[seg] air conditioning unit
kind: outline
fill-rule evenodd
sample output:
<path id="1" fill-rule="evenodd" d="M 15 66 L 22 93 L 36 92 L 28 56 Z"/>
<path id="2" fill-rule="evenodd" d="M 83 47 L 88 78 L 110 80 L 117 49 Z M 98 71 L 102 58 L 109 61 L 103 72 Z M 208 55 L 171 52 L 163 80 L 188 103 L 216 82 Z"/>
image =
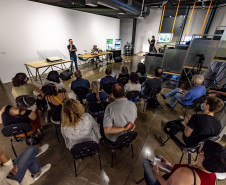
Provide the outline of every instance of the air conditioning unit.
<path id="1" fill-rule="evenodd" d="M 97 7 L 98 5 L 98 0 L 86 0 L 85 2 L 87 6 Z"/>

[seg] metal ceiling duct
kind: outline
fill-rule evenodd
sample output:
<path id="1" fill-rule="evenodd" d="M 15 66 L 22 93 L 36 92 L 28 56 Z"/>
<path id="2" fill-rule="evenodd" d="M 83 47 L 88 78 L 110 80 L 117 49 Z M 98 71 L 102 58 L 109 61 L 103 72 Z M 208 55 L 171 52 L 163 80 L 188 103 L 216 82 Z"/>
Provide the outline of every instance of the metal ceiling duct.
<path id="1" fill-rule="evenodd" d="M 126 3 L 124 2 L 126 1 L 120 0 L 98 0 L 98 4 L 111 8 L 116 9 L 123 10 L 131 14 L 136 15 L 134 16 L 140 15 L 141 5 L 140 3 L 135 3 L 134 1 L 132 6 Z"/>

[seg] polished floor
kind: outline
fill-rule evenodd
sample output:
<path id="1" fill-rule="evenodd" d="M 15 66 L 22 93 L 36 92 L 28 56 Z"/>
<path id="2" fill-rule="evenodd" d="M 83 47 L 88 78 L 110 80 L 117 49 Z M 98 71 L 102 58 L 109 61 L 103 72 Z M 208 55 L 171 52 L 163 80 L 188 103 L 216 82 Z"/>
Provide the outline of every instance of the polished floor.
<path id="1" fill-rule="evenodd" d="M 178 163 L 181 155 L 181 152 L 177 146 L 171 141 L 161 148 L 159 143 L 155 140 L 154 134 L 160 132 L 161 120 L 164 118 L 170 120 L 172 120 L 183 114 L 179 105 L 171 113 L 169 110 L 164 104 L 162 97 L 158 96 L 158 99 L 163 108 L 158 108 L 154 110 L 149 109 L 144 112 L 142 112 L 143 101 L 137 101 L 138 117 L 135 123 L 138 135 L 134 143 L 134 158 L 131 157 L 131 152 L 130 148 L 126 148 L 121 151 L 116 152 L 114 167 L 111 169 L 111 154 L 109 149 L 105 144 L 100 144 L 100 150 L 103 169 L 100 170 L 97 155 L 92 158 L 87 158 L 83 161 L 78 161 L 78 177 L 74 177 L 73 159 L 69 151 L 65 146 L 62 136 L 60 138 L 60 143 L 58 143 L 55 133 L 55 129 L 53 124 L 46 124 L 44 131 L 44 135 L 42 139 L 42 144 L 47 143 L 51 146 L 48 151 L 39 157 L 41 164 L 51 163 L 52 167 L 50 171 L 34 184 L 37 185 L 135 185 L 137 181 L 143 177 L 143 170 L 141 162 L 144 157 L 151 159 L 157 154 L 160 154 L 164 156 L 173 164 Z M 104 77 L 104 67 L 96 69 L 92 69 L 92 66 L 85 66 L 81 69 L 84 77 L 90 81 Z M 11 91 L 11 84 L 0 85 L 0 107 L 7 104 L 14 104 L 10 91 Z M 131 57 L 124 57 L 123 65 L 127 65 L 130 71 L 135 71 L 138 63 L 144 60 L 144 57 L 140 56 L 135 56 Z M 0 145 L 9 156 L 14 158 L 14 156 L 10 144 L 10 138 L 5 138 L 0 133 Z M 114 76 L 118 74 L 122 63 L 112 63 L 107 66 L 112 67 Z M 15 143 L 16 152 L 19 153 L 26 147 L 26 143 Z M 70 92 L 69 84 L 74 78 L 65 83 L 69 92 Z M 218 182 L 218 185 L 226 184 L 226 180 Z M 226 145 L 226 140 L 224 137 L 221 141 L 222 144 Z M 187 163 L 187 156 L 184 156 L 183 162 Z M 167 89 L 163 89 L 164 92 L 168 91 Z M 144 185 L 144 181 L 139 184 Z M 193 160 L 196 156 L 192 156 Z M 34 146 L 39 147 L 40 145 Z"/>

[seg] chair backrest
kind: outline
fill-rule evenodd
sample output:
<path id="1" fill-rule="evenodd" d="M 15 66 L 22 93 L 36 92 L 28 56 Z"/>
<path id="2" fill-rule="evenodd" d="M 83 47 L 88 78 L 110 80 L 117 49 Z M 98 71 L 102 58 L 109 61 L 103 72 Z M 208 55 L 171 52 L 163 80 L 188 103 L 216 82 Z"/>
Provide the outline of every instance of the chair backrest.
<path id="1" fill-rule="evenodd" d="M 77 96 L 84 95 L 88 94 L 89 91 L 88 88 L 84 87 L 80 86 L 82 87 L 76 87 L 74 90 L 74 92 Z"/>
<path id="2" fill-rule="evenodd" d="M 14 124 L 11 124 L 3 127 L 2 129 L 2 133 L 5 137 L 9 137 L 13 136 L 15 137 L 17 135 L 21 134 L 25 134 L 33 130 L 32 129 L 32 128 L 29 123 L 18 123 Z"/>
<path id="3" fill-rule="evenodd" d="M 74 157 L 76 159 L 82 159 L 86 157 L 94 155 L 98 153 L 98 144 L 94 141 L 89 141 L 85 142 L 74 145 L 72 149 L 71 148 L 71 153 Z"/>
<path id="4" fill-rule="evenodd" d="M 106 83 L 108 84 L 103 84 L 103 88 L 104 90 L 107 94 L 111 94 L 112 92 L 112 86 L 116 83 Z"/>
<path id="5" fill-rule="evenodd" d="M 145 97 L 148 99 L 153 99 L 157 97 L 155 96 L 161 92 L 161 87 L 156 88 L 154 87 L 151 88 L 145 87 L 144 92 Z"/>
<path id="6" fill-rule="evenodd" d="M 146 77 L 139 77 L 139 81 L 141 85 L 146 79 Z"/>
<path id="7" fill-rule="evenodd" d="M 96 112 L 105 111 L 106 108 L 109 103 L 107 102 L 100 102 L 102 103 L 97 103 L 95 107 L 95 111 L 96 109 L 95 113 Z"/>
<path id="8" fill-rule="evenodd" d="M 140 92 L 138 91 L 130 91 L 126 93 L 127 100 L 128 99 L 132 99 L 137 98 L 140 94 Z"/>
<path id="9" fill-rule="evenodd" d="M 127 132 L 118 137 L 114 144 L 114 147 L 119 149 L 125 147 L 129 147 L 129 146 L 133 140 L 135 140 L 137 136 L 137 132 L 133 131 L 128 131 L 130 132 Z"/>
<path id="10" fill-rule="evenodd" d="M 117 78 L 117 82 L 122 84 L 124 86 L 127 82 L 128 84 L 129 78 L 127 77 L 123 77 L 118 79 Z"/>

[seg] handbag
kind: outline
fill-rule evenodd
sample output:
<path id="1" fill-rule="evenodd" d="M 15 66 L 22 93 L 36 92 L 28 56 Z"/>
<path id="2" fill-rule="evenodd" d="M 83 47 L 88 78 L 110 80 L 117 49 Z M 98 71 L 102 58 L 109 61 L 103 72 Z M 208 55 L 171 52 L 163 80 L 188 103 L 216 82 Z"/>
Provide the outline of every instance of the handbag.
<path id="1" fill-rule="evenodd" d="M 73 74 L 71 70 L 70 72 L 69 68 L 68 70 L 66 70 L 60 73 L 60 78 L 65 81 L 70 79 Z"/>

